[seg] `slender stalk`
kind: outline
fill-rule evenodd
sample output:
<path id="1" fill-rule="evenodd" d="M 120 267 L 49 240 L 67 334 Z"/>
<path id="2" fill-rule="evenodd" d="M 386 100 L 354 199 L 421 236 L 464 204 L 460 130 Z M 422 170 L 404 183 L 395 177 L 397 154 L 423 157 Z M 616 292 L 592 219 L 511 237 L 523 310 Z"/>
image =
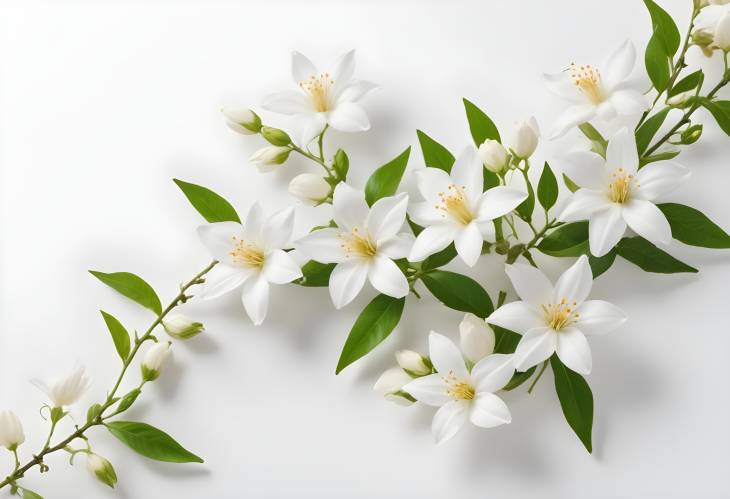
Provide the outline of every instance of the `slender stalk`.
<path id="1" fill-rule="evenodd" d="M 548 365 L 548 360 L 547 360 L 545 361 L 544 361 L 542 366 L 536 377 L 533 381 L 528 389 L 528 394 L 531 394 L 534 388 L 541 377 L 545 371 Z"/>
<path id="2" fill-rule="evenodd" d="M 102 425 L 106 419 L 118 413 L 117 411 L 104 417 L 104 412 L 116 403 L 115 395 L 119 388 L 129 366 L 143 343 L 153 338 L 153 331 L 172 310 L 189 298 L 186 294 L 187 290 L 194 285 L 202 283 L 204 276 L 219 262 L 213 261 L 189 281 L 181 286 L 179 293 L 155 319 L 142 336 L 135 339 L 134 347 L 124 362 L 121 370 L 112 389 L 108 394 L 97 417 L 85 423 L 55 445 L 50 446 L 50 441 L 56 424 L 52 422 L 52 429 L 42 450 L 22 466 L 16 465 L 16 469 L 0 483 L 0 489 L 12 484 L 24 476 L 27 471 L 38 465 L 43 465 L 44 456 L 65 449 L 74 439 L 83 437 L 86 431 L 95 426 Z"/>

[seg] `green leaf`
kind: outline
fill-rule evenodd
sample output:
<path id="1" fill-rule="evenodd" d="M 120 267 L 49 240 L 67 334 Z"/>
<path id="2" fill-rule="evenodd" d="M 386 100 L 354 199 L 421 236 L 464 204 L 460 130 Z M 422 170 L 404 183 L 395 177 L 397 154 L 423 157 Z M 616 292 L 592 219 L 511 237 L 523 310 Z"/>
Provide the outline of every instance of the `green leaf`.
<path id="1" fill-rule="evenodd" d="M 117 407 L 117 412 L 123 412 L 127 410 L 136 400 L 141 393 L 141 391 L 138 387 L 129 392 L 122 398 Z"/>
<path id="2" fill-rule="evenodd" d="M 204 460 L 185 449 L 168 434 L 146 423 L 126 421 L 113 421 L 105 424 L 110 433 L 137 453 L 151 459 L 159 461 L 178 463 L 198 462 L 203 464 Z"/>
<path id="3" fill-rule="evenodd" d="M 439 143 L 420 130 L 417 130 L 417 134 L 424 160 L 425 165 L 428 167 L 433 167 L 441 169 L 449 173 L 455 161 L 455 159 L 452 153 Z"/>
<path id="4" fill-rule="evenodd" d="M 635 264 L 645 271 L 657 273 L 681 273 L 685 272 L 696 273 L 698 270 L 678 260 L 642 237 L 636 236 L 637 237 L 624 238 L 617 244 L 616 248 L 618 255 Z"/>
<path id="5" fill-rule="evenodd" d="M 566 367 L 555 354 L 550 359 L 552 369 L 554 374 L 555 387 L 565 419 L 588 451 L 592 452 L 593 397 L 589 386 L 583 377 Z"/>
<path id="6" fill-rule="evenodd" d="M 148 283 L 138 276 L 134 274 L 126 272 L 107 273 L 91 270 L 90 273 L 102 282 L 126 297 L 149 309 L 158 315 L 162 313 L 162 308 L 160 300 L 153 288 Z"/>
<path id="7" fill-rule="evenodd" d="M 646 120 L 639 128 L 636 132 L 636 143 L 639 155 L 643 154 L 649 146 L 653 138 L 663 123 L 667 115 L 671 108 L 666 107 Z"/>
<path id="8" fill-rule="evenodd" d="M 578 128 L 592 143 L 592 151 L 595 152 L 605 158 L 607 146 L 608 142 L 597 129 L 587 122 L 579 125 Z"/>
<path id="9" fill-rule="evenodd" d="M 515 372 L 510 381 L 502 389 L 506 391 L 510 391 L 513 390 L 521 385 L 531 377 L 534 373 L 536 369 L 536 366 L 534 366 L 523 372 Z"/>
<path id="10" fill-rule="evenodd" d="M 406 216 L 406 220 L 414 235 L 417 236 L 425 229 L 421 226 L 412 221 L 412 220 L 408 214 Z"/>
<path id="11" fill-rule="evenodd" d="M 546 160 L 538 183 L 537 196 L 541 206 L 546 210 L 549 210 L 557 201 L 559 190 L 557 180 L 547 161 Z"/>
<path id="12" fill-rule="evenodd" d="M 464 312 L 470 312 L 479 317 L 484 318 L 491 314 L 494 310 L 492 302 L 486 291 L 475 281 L 469 277 L 454 272 L 439 270 L 434 270 L 423 275 L 421 279 L 429 291 L 446 306 L 452 309 Z"/>
<path id="13" fill-rule="evenodd" d="M 660 92 L 664 90 L 669 82 L 670 78 L 670 61 L 666 51 L 662 37 L 658 30 L 655 30 L 647 45 L 645 53 L 645 67 L 654 87 Z"/>
<path id="14" fill-rule="evenodd" d="M 510 354 L 515 352 L 517 346 L 521 339 L 521 335 L 510 330 L 496 326 L 491 326 L 495 333 L 495 344 L 494 353 Z"/>
<path id="15" fill-rule="evenodd" d="M 24 488 L 22 488 L 22 499 L 43 499 L 43 496 L 31 490 Z"/>
<path id="16" fill-rule="evenodd" d="M 719 127 L 728 135 L 730 135 L 730 101 L 727 100 L 723 101 L 710 101 L 703 98 L 702 103 L 714 117 Z"/>
<path id="17" fill-rule="evenodd" d="M 344 150 L 338 149 L 334 156 L 333 165 L 334 170 L 337 175 L 341 180 L 345 180 L 349 169 L 349 159 L 347 155 Z"/>
<path id="18" fill-rule="evenodd" d="M 702 70 L 697 70 L 683 78 L 672 86 L 668 93 L 668 97 L 670 97 L 686 92 L 694 90 L 701 85 L 704 79 L 704 74 Z"/>
<path id="19" fill-rule="evenodd" d="M 307 287 L 324 287 L 328 286 L 330 276 L 336 264 L 333 263 L 325 264 L 311 260 L 301 267 L 303 276 L 297 282 L 297 284 Z"/>
<path id="20" fill-rule="evenodd" d="M 122 361 L 126 360 L 129 354 L 130 348 L 130 340 L 128 332 L 120 322 L 113 316 L 102 310 L 101 313 L 109 331 L 110 332 L 116 349 Z"/>
<path id="21" fill-rule="evenodd" d="M 500 180 L 498 175 L 484 168 L 483 171 L 483 183 L 484 181 L 483 190 L 485 191 L 489 189 L 500 185 Z"/>
<path id="22" fill-rule="evenodd" d="M 428 257 L 422 262 L 421 267 L 424 271 L 432 270 L 443 266 L 447 264 L 456 257 L 457 253 L 453 242 L 447 248 Z"/>
<path id="23" fill-rule="evenodd" d="M 587 254 L 589 263 L 592 271 L 593 279 L 595 279 L 605 272 L 611 267 L 615 260 L 616 256 L 616 252 L 615 247 L 605 255 L 601 257 L 596 257 L 592 255 L 588 250 Z"/>
<path id="24" fill-rule="evenodd" d="M 501 142 L 499 132 L 493 121 L 480 109 L 474 104 L 467 99 L 463 99 L 470 130 L 474 142 L 477 147 L 482 144 L 485 140 L 490 139 Z"/>
<path id="25" fill-rule="evenodd" d="M 563 181 L 567 188 L 573 193 L 577 191 L 577 190 L 581 188 L 574 182 L 565 174 L 563 172 L 562 177 Z"/>
<path id="26" fill-rule="evenodd" d="M 241 222 L 240 218 L 230 203 L 222 197 L 209 189 L 199 185 L 188 183 L 178 179 L 172 179 L 183 192 L 192 205 L 207 221 L 211 223 L 227 221 Z"/>
<path id="27" fill-rule="evenodd" d="M 363 310 L 355 322 L 348 336 L 340 356 L 336 370 L 337 375 L 345 368 L 368 353 L 385 339 L 397 325 L 401 318 L 406 298 L 394 298 L 381 294 L 373 299 Z"/>
<path id="28" fill-rule="evenodd" d="M 548 234 L 537 246 L 538 250 L 548 255 L 558 257 L 579 256 L 586 253 L 588 246 L 588 221 L 581 221 L 563 225 Z"/>
<path id="29" fill-rule="evenodd" d="M 87 411 L 87 415 L 86 422 L 89 423 L 92 421 L 101 413 L 102 409 L 102 405 L 98 403 L 96 403 L 89 407 Z"/>
<path id="30" fill-rule="evenodd" d="M 672 17 L 656 3 L 652 0 L 643 0 L 650 14 L 654 33 L 655 33 L 660 41 L 664 53 L 669 59 L 676 53 L 679 48 L 681 39 L 680 33 Z"/>
<path id="31" fill-rule="evenodd" d="M 641 156 L 639 159 L 639 169 L 646 165 L 653 162 L 669 160 L 677 156 L 681 151 L 677 149 L 673 151 L 667 151 L 662 153 L 656 154 L 649 156 Z"/>
<path id="32" fill-rule="evenodd" d="M 407 165 L 410 152 L 410 146 L 406 150 L 394 159 L 379 168 L 371 175 L 366 184 L 365 189 L 365 195 L 367 203 L 371 206 L 379 199 L 388 196 L 394 195 L 399 185 L 404 172 Z"/>
<path id="33" fill-rule="evenodd" d="M 689 245 L 708 248 L 723 249 L 730 248 L 730 236 L 721 228 L 700 211 L 685 205 L 673 203 L 657 204 L 669 222 L 673 238 Z"/>
<path id="34" fill-rule="evenodd" d="M 535 200 L 535 193 L 533 188 L 530 182 L 526 180 L 526 186 L 528 195 L 526 199 L 521 203 L 517 206 L 516 211 L 524 218 L 528 221 L 530 221 L 534 210 Z"/>

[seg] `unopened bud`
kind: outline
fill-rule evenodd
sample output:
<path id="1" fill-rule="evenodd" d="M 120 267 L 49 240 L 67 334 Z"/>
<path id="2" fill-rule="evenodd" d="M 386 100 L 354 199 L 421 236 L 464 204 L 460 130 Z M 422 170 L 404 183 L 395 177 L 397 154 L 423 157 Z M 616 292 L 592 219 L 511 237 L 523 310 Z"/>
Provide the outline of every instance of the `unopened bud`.
<path id="1" fill-rule="evenodd" d="M 694 44 L 704 48 L 712 44 L 714 39 L 713 33 L 705 30 L 695 30 L 692 35 L 692 41 Z"/>
<path id="2" fill-rule="evenodd" d="M 479 146 L 478 151 L 478 155 L 485 167 L 490 171 L 494 173 L 499 173 L 505 170 L 508 164 L 509 158 L 509 153 L 498 141 L 489 139 Z"/>
<path id="3" fill-rule="evenodd" d="M 94 453 L 89 453 L 87 459 L 87 466 L 89 470 L 98 480 L 112 488 L 113 488 L 117 482 L 117 476 L 111 463 L 106 458 Z"/>
<path id="4" fill-rule="evenodd" d="M 402 390 L 403 386 L 410 382 L 413 379 L 404 371 L 399 367 L 394 367 L 385 371 L 379 378 L 372 388 L 386 399 L 399 405 L 410 405 L 415 402 L 414 398 Z"/>
<path id="5" fill-rule="evenodd" d="M 271 144 L 275 146 L 285 146 L 291 144 L 291 139 L 289 135 L 284 131 L 280 129 L 265 126 L 261 128 L 261 133 L 264 138 Z"/>
<path id="6" fill-rule="evenodd" d="M 687 145 L 695 143 L 701 137 L 703 130 L 703 124 L 696 124 L 689 127 L 681 133 L 680 139 L 681 143 Z"/>
<path id="7" fill-rule="evenodd" d="M 145 356 L 141 365 L 142 377 L 144 381 L 153 381 L 159 377 L 163 365 L 164 365 L 171 353 L 169 342 L 159 342 L 150 349 Z"/>
<path id="8" fill-rule="evenodd" d="M 227 126 L 238 133 L 245 135 L 252 135 L 258 133 L 262 129 L 261 120 L 259 116 L 248 108 L 226 108 L 221 111 L 227 119 Z"/>
<path id="9" fill-rule="evenodd" d="M 288 190 L 291 195 L 300 200 L 308 204 L 315 206 L 321 204 L 329 196 L 331 189 L 330 185 L 323 177 L 308 173 L 303 173 L 293 178 L 289 184 Z"/>
<path id="10" fill-rule="evenodd" d="M 274 170 L 288 159 L 291 149 L 287 147 L 269 146 L 258 150 L 250 157 L 250 161 L 255 165 L 260 172 L 269 172 Z"/>
<path id="11" fill-rule="evenodd" d="M 460 344 L 463 355 L 470 361 L 475 364 L 488 355 L 492 354 L 494 350 L 496 341 L 494 332 L 490 326 L 482 319 L 473 314 L 467 313 L 459 326 L 460 336 Z"/>
<path id="12" fill-rule="evenodd" d="M 4 446 L 11 451 L 15 450 L 21 444 L 25 441 L 25 437 L 22 425 L 18 417 L 14 412 L 8 410 L 0 411 L 0 446 Z"/>
<path id="13" fill-rule="evenodd" d="M 530 117 L 528 120 L 517 122 L 511 132 L 509 144 L 512 150 L 518 158 L 525 159 L 530 157 L 534 152 L 538 144 L 539 138 L 539 127 L 534 117 Z"/>
<path id="14" fill-rule="evenodd" d="M 672 96 L 666 99 L 666 103 L 668 106 L 683 109 L 689 105 L 694 94 L 693 90 L 682 92 Z"/>
<path id="15" fill-rule="evenodd" d="M 192 338 L 196 336 L 205 330 L 202 323 L 193 321 L 185 316 L 177 315 L 161 322 L 167 334 L 176 339 L 185 340 Z"/>
<path id="16" fill-rule="evenodd" d="M 429 361 L 420 354 L 414 351 L 408 350 L 400 350 L 395 353 L 397 363 L 405 372 L 414 377 L 424 376 L 432 373 L 432 367 Z"/>

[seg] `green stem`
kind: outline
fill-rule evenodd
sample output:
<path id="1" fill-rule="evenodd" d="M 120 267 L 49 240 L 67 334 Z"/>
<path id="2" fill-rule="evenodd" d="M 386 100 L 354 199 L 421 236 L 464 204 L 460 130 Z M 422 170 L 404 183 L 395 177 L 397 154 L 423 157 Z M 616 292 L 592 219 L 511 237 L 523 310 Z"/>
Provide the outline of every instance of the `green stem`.
<path id="1" fill-rule="evenodd" d="M 531 394 L 534 388 L 541 377 L 545 371 L 548 365 L 548 360 L 547 360 L 545 361 L 544 361 L 542 366 L 536 377 L 533 381 L 528 389 L 528 394 Z"/>
<path id="2" fill-rule="evenodd" d="M 152 338 L 153 331 L 173 309 L 188 299 L 187 290 L 194 285 L 202 283 L 204 276 L 219 262 L 213 261 L 205 268 L 189 281 L 181 286 L 179 293 L 156 318 L 146 331 L 144 335 L 136 339 L 133 349 L 124 361 L 122 369 L 96 418 L 79 427 L 56 445 L 50 446 L 51 437 L 56 424 L 52 424 L 52 429 L 44 446 L 41 451 L 21 467 L 16 465 L 16 469 L 0 483 L 0 489 L 14 483 L 19 479 L 23 477 L 26 472 L 35 466 L 43 464 L 43 460 L 46 455 L 65 449 L 73 440 L 83 437 L 86 431 L 94 426 L 101 425 L 110 415 L 104 416 L 104 412 L 115 403 L 114 397 L 126 373 L 129 366 L 143 343 Z"/>

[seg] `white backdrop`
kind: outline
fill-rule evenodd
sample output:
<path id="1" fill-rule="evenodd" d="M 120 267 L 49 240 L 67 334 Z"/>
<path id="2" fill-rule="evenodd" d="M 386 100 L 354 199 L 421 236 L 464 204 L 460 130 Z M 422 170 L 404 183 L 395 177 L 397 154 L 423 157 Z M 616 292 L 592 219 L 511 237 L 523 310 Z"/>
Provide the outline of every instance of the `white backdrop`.
<path id="1" fill-rule="evenodd" d="M 650 20 L 639 0 L 601 1 L 425 2 L 331 1 L 253 2 L 40 2 L 27 0 L 1 3 L 0 150 L 0 407 L 11 407 L 21 416 L 29 436 L 24 452 L 39 448 L 45 428 L 37 412 L 43 398 L 26 380 L 84 362 L 96 378 L 85 404 L 100 400 L 120 366 L 97 309 L 110 310 L 132 328 L 143 328 L 151 317 L 95 281 L 85 270 L 132 271 L 144 276 L 166 298 L 209 261 L 193 230 L 201 221 L 170 180 L 173 176 L 208 185 L 233 201 L 243 215 L 257 197 L 271 210 L 290 203 L 285 187 L 294 174 L 314 168 L 297 158 L 273 175 L 260 176 L 246 159 L 263 142 L 230 133 L 217 110 L 226 105 L 256 105 L 264 94 L 290 85 L 289 54 L 294 48 L 323 63 L 352 47 L 358 50 L 357 76 L 378 82 L 383 89 L 366 101 L 374 130 L 361 135 L 330 134 L 351 155 L 353 182 L 361 186 L 370 171 L 416 141 L 415 129 L 420 127 L 456 152 L 470 142 L 460 99 L 468 96 L 504 127 L 534 113 L 546 130 L 562 106 L 542 86 L 540 75 L 575 61 L 595 62 L 628 37 L 644 52 Z M 176 345 L 174 362 L 128 415 L 165 429 L 206 460 L 205 465 L 167 465 L 137 457 L 100 429 L 91 434 L 96 449 L 115 464 L 121 482 L 114 492 L 92 479 L 79 464 L 70 470 L 65 456 L 52 456 L 48 475 L 29 474 L 26 484 L 50 498 L 107 497 L 134 498 L 251 497 L 255 498 L 618 497 L 729 497 L 730 392 L 727 388 L 729 254 L 674 245 L 672 253 L 703 270 L 699 275 L 646 275 L 623 260 L 595 283 L 595 296 L 618 303 L 632 318 L 621 330 L 593 341 L 594 370 L 589 379 L 596 398 L 595 453 L 589 456 L 564 421 L 548 375 L 530 397 L 521 389 L 505 396 L 513 411 L 513 424 L 487 431 L 467 428 L 448 444 L 435 448 L 429 429 L 432 409 L 396 407 L 377 398 L 370 388 L 397 348 L 425 349 L 429 328 L 455 336 L 460 314 L 409 296 L 403 323 L 370 357 L 335 377 L 334 367 L 350 325 L 372 292 L 335 314 L 326 291 L 277 286 L 266 324 L 255 329 L 244 316 L 237 293 L 214 302 L 188 304 L 184 312 L 204 321 L 209 332 L 196 341 Z M 726 228 L 730 228 L 728 141 L 708 119 L 701 145 L 680 157 L 694 172 L 694 179 L 673 198 L 701 209 Z M 470 271 L 494 294 L 505 284 L 497 259 Z M 298 208 L 300 235 L 311 221 L 327 219 L 326 209 Z M 571 144 L 571 139 L 540 146 L 538 157 L 551 159 Z M 684 24 L 691 0 L 661 2 Z M 416 145 L 409 168 L 423 165 Z M 11 466 L 9 455 L 0 456 L 3 473 Z"/>

